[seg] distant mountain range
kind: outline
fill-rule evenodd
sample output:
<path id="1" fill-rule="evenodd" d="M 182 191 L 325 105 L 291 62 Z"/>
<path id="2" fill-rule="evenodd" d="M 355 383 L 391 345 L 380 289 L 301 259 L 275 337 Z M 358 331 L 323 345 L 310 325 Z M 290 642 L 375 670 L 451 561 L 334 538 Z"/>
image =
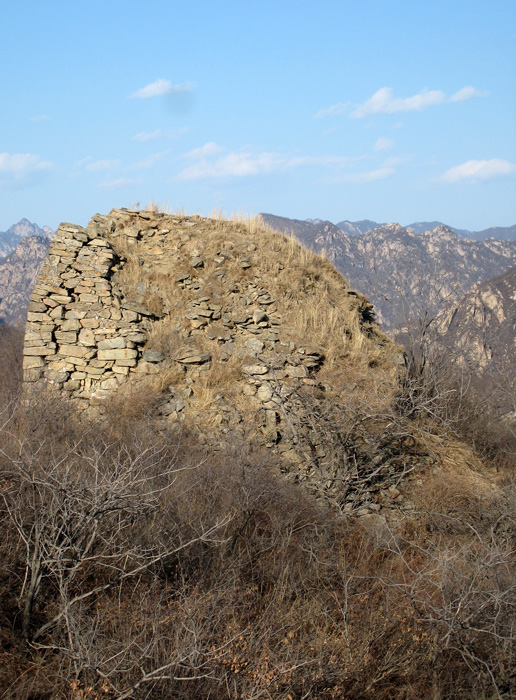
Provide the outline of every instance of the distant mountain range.
<path id="1" fill-rule="evenodd" d="M 49 245 L 54 232 L 47 226 L 42 228 L 23 218 L 19 223 L 12 226 L 5 232 L 0 232 L 0 324 L 14 324 L 24 320 L 29 301 L 29 297 L 36 280 L 40 268 L 46 256 Z"/>
<path id="2" fill-rule="evenodd" d="M 386 329 L 407 324 L 423 315 L 434 314 L 446 304 L 457 300 L 474 284 L 499 275 L 516 265 L 516 241 L 484 240 L 479 241 L 463 237 L 447 226 L 439 225 L 431 231 L 416 233 L 413 226 L 405 228 L 395 224 L 385 224 L 365 232 L 371 222 L 354 222 L 352 234 L 346 231 L 331 222 L 318 220 L 302 221 L 263 214 L 259 217 L 266 224 L 285 233 L 293 235 L 305 245 L 317 252 L 325 254 L 353 287 L 367 296 L 373 303 L 379 320 Z"/>
<path id="3" fill-rule="evenodd" d="M 8 255 L 14 251 L 23 238 L 35 236 L 49 239 L 53 237 L 54 231 L 49 226 L 40 227 L 24 218 L 4 232 L 0 232 L 0 258 Z"/>
<path id="4" fill-rule="evenodd" d="M 498 240 L 516 240 L 516 225 L 509 227 L 493 227 L 478 231 L 473 231 L 452 227 L 439 221 L 433 221 L 429 222 L 414 222 L 403 228 L 409 228 L 418 234 L 434 230 L 440 226 L 445 226 L 453 231 L 459 236 L 479 241 L 491 238 Z M 350 235 L 361 235 L 377 228 L 385 226 L 386 222 L 381 223 L 365 219 L 367 220 L 355 221 L 343 220 L 334 225 Z M 274 218 L 275 220 L 292 222 L 290 225 L 295 228 L 301 227 L 306 223 L 315 225 L 329 223 L 331 222 L 315 219 L 300 220 L 288 219 L 268 214 L 260 214 L 265 219 L 270 218 Z"/>

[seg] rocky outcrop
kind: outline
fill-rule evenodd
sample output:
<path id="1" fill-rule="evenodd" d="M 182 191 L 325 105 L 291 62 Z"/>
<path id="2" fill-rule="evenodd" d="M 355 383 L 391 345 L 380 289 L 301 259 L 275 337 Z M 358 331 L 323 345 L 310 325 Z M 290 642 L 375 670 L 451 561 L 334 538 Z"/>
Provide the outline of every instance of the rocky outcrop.
<path id="1" fill-rule="evenodd" d="M 143 404 L 161 420 L 185 421 L 203 441 L 214 443 L 228 433 L 273 449 L 288 470 L 329 490 L 344 490 L 342 472 L 347 469 L 346 484 L 356 478 L 332 447 L 332 441 L 346 439 L 327 427 L 346 386 L 350 416 L 362 400 L 389 402 L 395 389 L 400 356 L 397 348 L 378 330 L 369 301 L 349 287 L 330 263 L 279 234 L 249 224 L 122 209 L 105 216 L 95 215 L 86 228 L 61 223 L 30 299 L 24 349 L 24 375 L 27 387 L 48 387 L 65 395 L 82 411 L 102 411 L 109 401 L 118 400 L 123 411 Z M 363 450 L 376 476 L 395 472 L 400 467 L 391 453 L 378 457 L 371 441 L 364 441 Z"/>
<path id="2" fill-rule="evenodd" d="M 464 297 L 444 311 L 437 319 L 440 341 L 461 366 L 468 368 L 476 374 L 503 375 L 509 383 L 509 377 L 516 377 L 516 267 L 504 274 L 480 284 L 475 285 Z"/>

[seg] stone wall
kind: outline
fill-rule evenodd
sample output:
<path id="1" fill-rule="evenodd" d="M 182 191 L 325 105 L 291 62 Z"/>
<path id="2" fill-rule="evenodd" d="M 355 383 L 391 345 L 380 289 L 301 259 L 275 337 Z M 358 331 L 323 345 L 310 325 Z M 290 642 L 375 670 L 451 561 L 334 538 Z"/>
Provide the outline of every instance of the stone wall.
<path id="1" fill-rule="evenodd" d="M 60 226 L 53 239 L 46 259 L 30 299 L 27 320 L 24 353 L 24 378 L 26 382 L 45 382 L 68 393 L 75 398 L 91 400 L 104 396 L 106 392 L 115 388 L 136 367 L 146 335 L 148 313 L 143 309 L 136 309 L 122 302 L 120 292 L 112 282 L 113 275 L 119 268 L 121 262 L 104 235 L 111 229 L 111 223 L 104 217 L 98 216 L 85 228 L 65 223 Z"/>

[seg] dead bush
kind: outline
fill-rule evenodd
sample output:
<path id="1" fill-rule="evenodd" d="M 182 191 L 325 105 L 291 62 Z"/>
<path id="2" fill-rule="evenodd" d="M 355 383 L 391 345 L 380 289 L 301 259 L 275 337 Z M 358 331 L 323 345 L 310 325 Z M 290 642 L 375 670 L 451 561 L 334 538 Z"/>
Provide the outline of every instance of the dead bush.
<path id="1" fill-rule="evenodd" d="M 424 475 L 422 490 L 409 489 L 414 510 L 395 526 L 385 520 L 381 537 L 371 536 L 365 525 L 319 501 L 281 473 L 269 455 L 228 432 L 226 443 L 209 450 L 200 446 L 194 432 L 148 418 L 141 407 L 114 407 L 98 418 L 78 417 L 73 409 L 50 394 L 40 394 L 4 413 L 0 433 L 0 521 L 4 534 L 0 547 L 0 698 L 69 698 L 75 700 L 172 698 L 183 700 L 210 697 L 222 700 L 390 699 L 486 700 L 514 697 L 516 570 L 514 555 L 516 504 L 509 474 L 493 490 L 486 471 L 463 446 L 427 435 L 425 446 L 441 453 L 441 469 Z M 310 390 L 303 397 L 312 428 L 327 448 L 346 456 L 351 487 L 372 491 L 382 471 L 406 475 L 417 452 L 410 422 L 387 406 L 381 386 L 368 407 L 362 395 L 310 405 Z"/>
<path id="2" fill-rule="evenodd" d="M 0 325 L 0 353 L 1 357 L 0 368 L 0 410 L 4 409 L 8 404 L 17 400 L 21 388 L 22 376 L 22 366 L 23 330 L 18 327 L 12 327 Z"/>

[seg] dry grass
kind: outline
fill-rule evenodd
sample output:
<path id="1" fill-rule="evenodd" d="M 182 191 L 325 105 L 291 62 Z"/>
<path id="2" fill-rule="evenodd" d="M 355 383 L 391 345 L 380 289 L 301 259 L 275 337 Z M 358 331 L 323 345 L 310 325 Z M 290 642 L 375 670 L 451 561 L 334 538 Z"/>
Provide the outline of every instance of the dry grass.
<path id="1" fill-rule="evenodd" d="M 385 370 L 396 352 L 395 347 L 373 324 L 364 323 L 362 319 L 366 302 L 360 295 L 348 294 L 349 287 L 342 277 L 326 259 L 303 247 L 293 239 L 263 227 L 256 219 L 227 220 L 223 218 L 199 219 L 199 223 L 204 226 L 201 242 L 205 267 L 201 275 L 219 295 L 236 285 L 244 290 L 251 277 L 241 269 L 241 259 L 247 255 L 253 256 L 256 282 L 271 294 L 276 301 L 275 309 L 285 325 L 295 330 L 300 340 L 323 351 L 327 359 L 327 368 L 335 368 L 342 360 L 362 366 L 375 367 L 379 365 Z M 130 295 L 139 295 L 138 290 L 144 288 L 145 301 L 151 310 L 162 310 L 165 306 L 170 316 L 180 318 L 184 301 L 177 293 L 177 286 L 173 277 L 183 269 L 178 264 L 172 275 L 151 273 L 143 269 L 141 248 L 137 244 L 116 240 L 117 251 L 127 258 L 121 277 L 124 286 Z M 212 276 L 218 267 L 212 260 L 220 253 L 226 256 L 224 287 Z M 198 244 L 196 239 L 190 246 L 194 249 Z M 192 273 L 191 269 L 185 268 L 185 272 Z M 205 291 L 210 292 L 209 284 Z"/>
<path id="2" fill-rule="evenodd" d="M 0 544 L 0 696 L 22 700 L 50 698 L 97 700 L 104 697 L 236 700 L 240 698 L 347 700 L 483 700 L 515 697 L 516 688 L 512 671 L 516 662 L 514 528 L 516 509 L 513 478 L 493 489 L 493 478 L 465 446 L 435 438 L 433 450 L 440 455 L 436 467 L 401 488 L 416 510 L 398 514 L 398 526 L 383 524 L 384 537 L 376 537 L 367 521 L 340 517 L 279 474 L 271 454 L 253 453 L 251 446 L 231 431 L 217 452 L 201 452 L 196 437 L 156 422 L 148 413 L 149 404 L 166 388 L 166 372 L 143 378 L 129 401 L 120 390 L 103 420 L 78 423 L 68 408 L 40 393 L 27 407 L 20 406 L 0 432 L 0 524 L 5 535 Z M 33 631 L 51 622 L 43 638 L 26 644 L 20 632 L 20 608 L 37 549 L 35 523 L 47 543 L 52 524 L 56 530 L 49 549 L 52 565 L 43 568 L 43 585 L 30 623 Z M 223 361 L 214 350 L 212 368 L 198 376 L 195 401 L 198 412 L 215 403 L 220 388 L 237 384 L 238 360 Z M 120 493 L 113 522 L 127 533 L 114 540 L 112 522 L 102 525 L 80 508 L 98 480 L 109 485 L 95 513 L 115 494 Z M 135 474 L 151 475 L 157 484 L 170 467 L 178 472 L 166 490 L 154 490 L 144 478 L 134 493 L 124 490 Z M 80 560 L 78 547 L 89 539 L 76 523 L 85 522 L 87 535 L 102 537 Z M 149 556 L 154 564 L 124 582 L 123 573 Z M 220 520 L 225 528 L 201 542 L 195 538 Z M 52 555 L 70 538 L 69 556 L 57 559 Z M 154 552 L 182 548 L 177 553 L 153 560 Z M 66 621 L 51 623 L 57 611 L 68 610 Z M 164 324 L 152 339 L 166 345 Z M 0 387 L 10 370 L 0 365 Z M 81 601 L 76 596 L 94 589 L 94 595 Z M 69 586 L 59 585 L 58 566 Z"/>
<path id="3" fill-rule="evenodd" d="M 146 390 L 156 397 L 174 383 L 180 392 L 186 388 L 186 374 L 174 371 L 174 356 L 178 347 L 188 342 L 212 357 L 211 366 L 204 366 L 189 386 L 193 390 L 180 417 L 213 437 L 222 423 L 223 433 L 236 421 L 240 432 L 263 443 L 261 402 L 244 393 L 245 378 L 241 366 L 256 359 L 245 356 L 244 335 L 235 329 L 234 354 L 228 359 L 222 344 L 208 338 L 203 331 L 193 331 L 186 315 L 191 300 L 205 295 L 222 307 L 222 314 L 237 308 L 244 309 L 258 293 L 268 293 L 275 303 L 267 308 L 273 329 L 279 331 L 281 342 L 294 342 L 295 348 L 313 348 L 325 358 L 316 378 L 325 386 L 325 400 L 343 408 L 339 414 L 354 423 L 353 415 L 367 416 L 368 425 L 378 424 L 380 432 L 392 421 L 394 400 L 399 387 L 399 350 L 371 320 L 369 307 L 365 298 L 351 291 L 347 283 L 328 260 L 303 247 L 294 239 L 264 227 L 257 219 L 238 216 L 228 220 L 218 213 L 210 219 L 194 216 L 185 218 L 175 214 L 171 223 L 161 220 L 172 231 L 165 237 L 152 236 L 138 242 L 121 236 L 112 237 L 112 246 L 126 260 L 117 280 L 124 293 L 164 317 L 151 323 L 146 347 L 163 351 L 167 359 L 159 368 L 168 377 L 163 382 L 153 376 L 145 379 Z M 187 273 L 199 290 L 182 289 L 175 279 Z M 134 412 L 144 410 L 139 395 L 143 388 L 141 379 L 134 387 Z M 189 263 L 190 257 L 198 254 L 203 258 L 204 268 L 194 270 Z M 222 334 L 234 333 L 218 321 Z M 166 251 L 160 256 L 153 251 L 157 245 Z M 308 426 L 314 421 L 307 415 L 301 420 Z M 274 359 L 274 352 L 266 351 L 266 361 Z M 285 413 L 288 425 L 283 428 L 290 434 L 293 430 Z M 244 269 L 241 264 L 248 259 L 252 267 Z M 332 422 L 339 411 L 333 410 Z M 223 280 L 216 274 L 222 270 Z"/>

